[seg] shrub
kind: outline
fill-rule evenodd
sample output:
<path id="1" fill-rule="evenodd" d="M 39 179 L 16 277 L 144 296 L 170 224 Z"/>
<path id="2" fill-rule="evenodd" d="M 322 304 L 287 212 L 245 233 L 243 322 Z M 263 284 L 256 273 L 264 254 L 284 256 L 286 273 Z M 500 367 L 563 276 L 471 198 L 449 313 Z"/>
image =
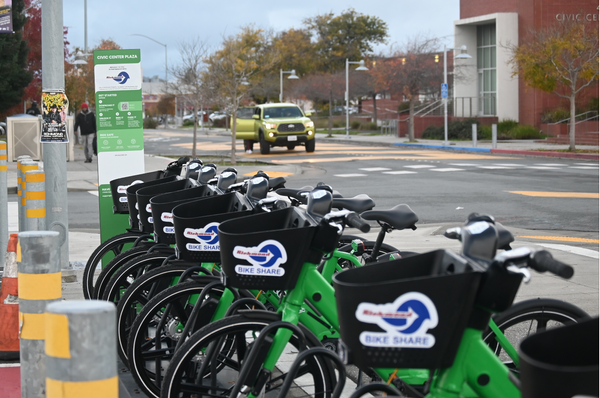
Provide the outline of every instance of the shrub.
<path id="1" fill-rule="evenodd" d="M 510 131 L 511 138 L 516 139 L 539 139 L 544 138 L 546 136 L 532 126 L 528 125 L 518 125 Z"/>
<path id="2" fill-rule="evenodd" d="M 193 126 L 194 122 L 193 119 L 188 119 L 184 120 L 182 125 L 185 127 L 192 126 Z"/>
<path id="3" fill-rule="evenodd" d="M 599 97 L 594 97 L 592 98 L 591 98 L 587 106 L 586 112 L 587 111 L 593 111 L 598 112 L 599 110 Z"/>
<path id="4" fill-rule="evenodd" d="M 544 111 L 541 116 L 542 123 L 555 123 L 560 121 L 564 121 L 570 118 L 570 111 L 566 109 L 562 108 L 557 109 Z"/>
<path id="5" fill-rule="evenodd" d="M 355 130 L 356 130 L 361 128 L 362 126 L 361 122 L 356 120 L 352 121 L 351 120 L 350 127 Z"/>
<path id="6" fill-rule="evenodd" d="M 337 122 L 333 122 L 333 128 L 338 128 L 340 127 L 340 123 Z"/>
<path id="7" fill-rule="evenodd" d="M 497 130 L 499 135 L 501 134 L 499 133 L 506 133 L 508 132 L 519 125 L 516 121 L 510 119 L 507 119 L 500 121 L 497 126 Z"/>
<path id="8" fill-rule="evenodd" d="M 158 121 L 151 117 L 146 117 L 143 122 L 143 128 L 148 129 L 156 129 L 158 124 Z"/>
<path id="9" fill-rule="evenodd" d="M 373 131 L 378 130 L 378 128 L 377 123 L 373 122 L 368 122 L 363 124 L 363 129 L 369 131 Z"/>

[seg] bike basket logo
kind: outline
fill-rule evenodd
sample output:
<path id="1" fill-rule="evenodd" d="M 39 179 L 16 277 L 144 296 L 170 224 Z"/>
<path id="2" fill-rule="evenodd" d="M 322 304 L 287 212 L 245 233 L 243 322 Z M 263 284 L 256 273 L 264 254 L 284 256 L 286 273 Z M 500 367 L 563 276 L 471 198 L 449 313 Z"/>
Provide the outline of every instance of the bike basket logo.
<path id="1" fill-rule="evenodd" d="M 191 251 L 219 251 L 220 247 L 218 233 L 218 222 L 208 223 L 204 228 L 197 229 L 189 228 L 184 229 L 184 235 L 186 238 L 195 240 L 200 243 L 187 243 L 186 248 Z"/>
<path id="2" fill-rule="evenodd" d="M 112 79 L 122 85 L 123 84 L 125 84 L 130 78 L 129 74 L 127 72 L 123 71 L 116 76 L 109 76 L 106 78 L 111 79 Z"/>
<path id="3" fill-rule="evenodd" d="M 392 303 L 383 304 L 363 303 L 359 304 L 355 314 L 359 321 L 378 325 L 384 332 L 363 331 L 358 338 L 363 345 L 373 347 L 431 348 L 435 343 L 435 337 L 426 331 L 436 327 L 438 323 L 438 315 L 437 310 L 430 298 L 419 292 L 409 292 L 400 296 Z"/>
<path id="4" fill-rule="evenodd" d="M 173 214 L 169 212 L 163 212 L 161 215 L 161 219 L 164 223 L 165 222 L 173 223 Z"/>
<path id="5" fill-rule="evenodd" d="M 131 187 L 130 186 L 142 183 L 144 182 L 141 180 L 136 180 L 131 183 L 132 184 L 125 186 L 126 185 L 122 185 L 117 187 L 117 192 L 121 194 L 126 193 L 127 188 Z"/>
<path id="6" fill-rule="evenodd" d="M 151 204 L 147 204 L 146 207 L 146 212 L 151 213 Z"/>
<path id="7" fill-rule="evenodd" d="M 251 265 L 236 265 L 235 268 L 236 273 L 245 275 L 281 277 L 285 274 L 285 270 L 279 267 L 287 261 L 287 253 L 282 244 L 274 240 L 266 240 L 257 246 L 253 247 L 236 246 L 233 251 L 234 257 L 242 260 L 246 260 Z"/>

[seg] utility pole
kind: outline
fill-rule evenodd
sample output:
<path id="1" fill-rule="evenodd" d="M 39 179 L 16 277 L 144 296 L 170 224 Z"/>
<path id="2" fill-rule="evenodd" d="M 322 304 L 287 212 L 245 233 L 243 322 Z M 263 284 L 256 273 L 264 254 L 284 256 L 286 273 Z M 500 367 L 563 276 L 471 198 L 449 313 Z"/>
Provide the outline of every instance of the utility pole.
<path id="1" fill-rule="evenodd" d="M 70 268 L 69 261 L 68 216 L 67 177 L 66 159 L 67 153 L 67 143 L 42 143 L 46 184 L 46 229 L 59 232 L 60 258 L 60 264 L 62 269 Z M 42 63 L 43 67 L 42 80 L 42 92 L 64 92 L 65 87 L 64 72 L 63 4 L 63 0 L 42 0 Z"/>

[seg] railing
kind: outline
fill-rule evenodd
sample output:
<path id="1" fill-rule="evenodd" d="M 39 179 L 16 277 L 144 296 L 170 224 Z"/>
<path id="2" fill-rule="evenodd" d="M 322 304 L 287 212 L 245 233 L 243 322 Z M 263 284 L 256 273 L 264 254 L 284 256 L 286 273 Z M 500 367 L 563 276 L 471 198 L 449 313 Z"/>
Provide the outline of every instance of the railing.
<path id="1" fill-rule="evenodd" d="M 579 123 L 587 121 L 596 119 L 597 120 L 599 116 L 597 111 L 588 111 L 583 113 L 582 113 L 575 116 L 576 121 L 577 120 L 575 124 L 579 124 Z M 555 122 L 551 123 L 547 123 L 545 124 L 551 125 L 555 125 L 565 123 L 570 124 L 571 117 Z M 593 116 L 587 116 L 586 118 L 582 119 L 580 118 L 585 115 L 589 115 L 591 114 Z"/>
<path id="2" fill-rule="evenodd" d="M 399 132 L 398 129 L 400 120 L 396 119 L 390 119 L 388 120 L 382 120 L 381 123 L 381 134 L 384 135 L 389 135 L 397 137 Z"/>

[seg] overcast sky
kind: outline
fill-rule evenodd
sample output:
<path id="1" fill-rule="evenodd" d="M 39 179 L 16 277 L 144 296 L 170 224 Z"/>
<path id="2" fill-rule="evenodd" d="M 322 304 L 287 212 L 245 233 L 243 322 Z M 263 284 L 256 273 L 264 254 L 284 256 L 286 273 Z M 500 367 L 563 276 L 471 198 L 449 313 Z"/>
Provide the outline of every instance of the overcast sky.
<path id="1" fill-rule="evenodd" d="M 283 1 L 248 1 L 232 0 L 224 1 L 172 0 L 168 1 L 148 0 L 141 1 L 111 0 L 88 0 L 87 5 L 88 49 L 98 45 L 101 39 L 110 38 L 125 49 L 141 49 L 144 76 L 159 76 L 163 78 L 165 74 L 165 48 L 149 39 L 131 34 L 141 34 L 167 45 L 169 67 L 178 64 L 180 60 L 178 45 L 182 42 L 196 37 L 205 42 L 214 50 L 218 49 L 223 36 L 238 33 L 241 26 L 251 24 L 263 28 L 273 28 L 276 32 L 294 28 L 303 28 L 303 19 L 331 12 L 337 15 L 351 7 L 363 14 L 378 17 L 387 23 L 389 36 L 387 45 L 379 46 L 376 50 L 384 52 L 394 43 L 401 43 L 417 34 L 423 34 L 435 37 L 445 37 L 445 44 L 452 46 L 453 22 L 459 19 L 459 0 L 360 0 L 305 0 L 289 4 Z M 68 37 L 71 47 L 84 47 L 84 0 L 63 0 L 64 23 L 69 29 Z"/>

